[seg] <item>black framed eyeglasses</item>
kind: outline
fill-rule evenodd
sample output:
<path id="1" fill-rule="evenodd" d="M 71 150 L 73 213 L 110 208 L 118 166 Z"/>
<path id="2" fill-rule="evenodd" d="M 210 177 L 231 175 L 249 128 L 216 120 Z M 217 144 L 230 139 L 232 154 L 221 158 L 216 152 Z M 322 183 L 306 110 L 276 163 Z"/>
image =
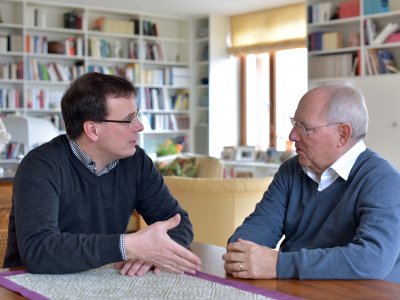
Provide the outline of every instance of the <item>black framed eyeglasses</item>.
<path id="1" fill-rule="evenodd" d="M 114 120 L 106 119 L 98 120 L 98 122 L 105 122 L 116 123 L 129 124 L 130 128 L 131 127 L 134 121 L 138 119 L 140 115 L 140 112 L 139 107 L 130 117 L 128 120 Z"/>
<path id="2" fill-rule="evenodd" d="M 343 123 L 339 122 L 323 125 L 310 128 L 305 126 L 305 125 L 300 122 L 295 121 L 295 119 L 291 117 L 290 116 L 290 120 L 293 127 L 297 126 L 302 129 L 305 135 L 307 136 L 309 135 L 316 130 L 320 128 L 336 125 L 341 124 Z"/>

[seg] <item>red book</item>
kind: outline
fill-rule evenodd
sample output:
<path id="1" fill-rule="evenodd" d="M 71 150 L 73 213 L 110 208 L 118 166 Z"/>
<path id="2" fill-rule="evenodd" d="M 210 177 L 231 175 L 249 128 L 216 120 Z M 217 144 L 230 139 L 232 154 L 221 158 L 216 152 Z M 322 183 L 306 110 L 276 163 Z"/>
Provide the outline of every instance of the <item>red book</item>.
<path id="1" fill-rule="evenodd" d="M 359 16 L 360 11 L 360 7 L 359 0 L 349 0 L 345 1 L 341 1 L 339 4 L 339 18 L 347 18 L 357 16 Z"/>
<path id="2" fill-rule="evenodd" d="M 386 39 L 385 43 L 393 43 L 400 42 L 400 32 L 397 32 L 390 34 L 388 38 Z"/>

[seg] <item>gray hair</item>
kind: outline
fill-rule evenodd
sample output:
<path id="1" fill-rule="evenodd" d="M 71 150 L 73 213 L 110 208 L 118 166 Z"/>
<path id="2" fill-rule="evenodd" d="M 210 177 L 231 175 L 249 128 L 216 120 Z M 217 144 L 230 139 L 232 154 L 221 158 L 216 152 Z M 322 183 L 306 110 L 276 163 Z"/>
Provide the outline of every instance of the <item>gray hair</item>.
<path id="1" fill-rule="evenodd" d="M 350 124 L 352 128 L 352 138 L 356 140 L 365 139 L 367 134 L 369 118 L 364 96 L 361 91 L 353 87 L 352 83 L 348 81 L 331 81 L 329 82 L 325 82 L 319 85 L 316 89 L 322 89 L 328 93 L 329 99 L 326 110 L 326 118 L 329 123 L 341 122 Z"/>

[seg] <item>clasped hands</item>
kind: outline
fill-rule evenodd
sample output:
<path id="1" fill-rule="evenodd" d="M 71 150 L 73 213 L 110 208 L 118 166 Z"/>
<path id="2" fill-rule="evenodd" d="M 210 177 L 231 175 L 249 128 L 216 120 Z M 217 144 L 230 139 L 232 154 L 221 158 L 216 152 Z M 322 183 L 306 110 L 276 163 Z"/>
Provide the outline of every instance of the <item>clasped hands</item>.
<path id="1" fill-rule="evenodd" d="M 259 245 L 253 242 L 241 239 L 238 239 L 238 241 L 227 245 L 227 252 L 222 257 L 225 262 L 224 265 L 226 272 L 234 277 L 242 278 L 265 279 L 277 278 L 277 269 L 278 251 L 271 248 Z"/>
<path id="2" fill-rule="evenodd" d="M 165 221 L 157 222 L 137 232 L 125 235 L 125 244 L 128 260 L 114 264 L 115 268 L 120 269 L 120 274 L 132 276 L 138 275 L 140 276 L 146 274 L 150 269 L 154 268 L 154 272 L 157 274 L 164 268 L 172 272 L 181 273 L 187 272 L 193 274 L 197 271 L 201 270 L 201 262 L 200 258 L 187 249 L 183 247 L 171 239 L 167 233 L 167 231 L 179 225 L 181 218 L 177 213 L 175 216 Z"/>

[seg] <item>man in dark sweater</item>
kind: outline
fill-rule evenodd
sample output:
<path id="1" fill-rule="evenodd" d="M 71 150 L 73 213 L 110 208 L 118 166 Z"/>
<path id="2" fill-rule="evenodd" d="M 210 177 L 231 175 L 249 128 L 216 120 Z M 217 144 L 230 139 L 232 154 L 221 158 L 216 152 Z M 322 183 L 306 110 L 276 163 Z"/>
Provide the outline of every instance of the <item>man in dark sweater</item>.
<path id="1" fill-rule="evenodd" d="M 138 117 L 139 111 L 135 102 L 136 90 L 130 82 L 119 77 L 97 73 L 87 73 L 74 81 L 62 97 L 61 106 L 67 134 L 59 136 L 49 142 L 30 151 L 20 164 L 14 180 L 13 203 L 9 221 L 9 237 L 4 267 L 25 266 L 28 271 L 34 273 L 67 273 L 83 271 L 113 262 L 123 275 L 143 275 L 151 269 L 158 273 L 162 267 L 174 272 L 185 272 L 194 273 L 200 269 L 200 259 L 187 249 L 193 239 L 192 227 L 187 214 L 170 193 L 150 158 L 137 144 L 139 132 L 144 129 Z M 130 217 L 135 208 L 150 226 L 137 232 L 125 234 Z"/>
<path id="2" fill-rule="evenodd" d="M 300 101 L 294 116 L 291 120 L 293 127 L 288 138 L 295 143 L 297 155 L 283 163 L 265 194 L 253 213 L 236 230 L 230 239 L 224 259 L 227 272 L 242 278 L 272 278 L 327 279 L 379 279 L 400 282 L 400 174 L 391 164 L 371 150 L 366 148 L 364 141 L 367 131 L 368 115 L 363 95 L 347 84 L 334 82 L 317 87 L 305 94 Z M 284 234 L 285 237 L 278 252 L 273 249 Z"/>

